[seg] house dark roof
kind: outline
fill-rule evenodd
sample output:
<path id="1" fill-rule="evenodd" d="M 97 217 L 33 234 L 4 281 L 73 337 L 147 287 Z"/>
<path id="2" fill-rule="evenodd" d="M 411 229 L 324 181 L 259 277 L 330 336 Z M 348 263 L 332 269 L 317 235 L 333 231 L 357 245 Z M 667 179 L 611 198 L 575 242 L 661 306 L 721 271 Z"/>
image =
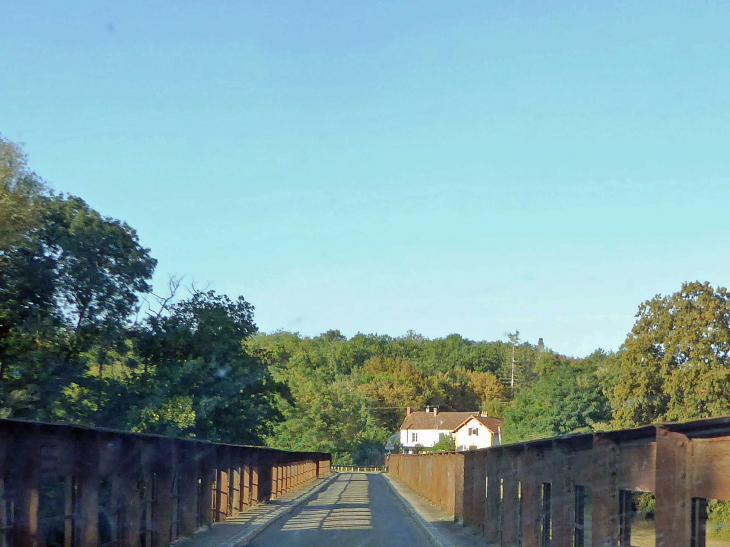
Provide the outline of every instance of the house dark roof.
<path id="1" fill-rule="evenodd" d="M 401 426 L 402 430 L 408 429 L 427 430 L 446 430 L 451 431 L 472 416 L 478 416 L 479 411 L 463 412 L 440 412 L 436 414 L 429 412 L 419 411 L 421 412 L 414 412 L 406 416 Z"/>
<path id="2" fill-rule="evenodd" d="M 471 415 L 460 423 L 460 424 L 451 431 L 454 432 L 459 429 L 464 425 L 472 418 L 478 421 L 488 429 L 494 433 L 498 432 L 504 420 L 500 418 L 496 418 L 484 417 L 477 415 Z"/>

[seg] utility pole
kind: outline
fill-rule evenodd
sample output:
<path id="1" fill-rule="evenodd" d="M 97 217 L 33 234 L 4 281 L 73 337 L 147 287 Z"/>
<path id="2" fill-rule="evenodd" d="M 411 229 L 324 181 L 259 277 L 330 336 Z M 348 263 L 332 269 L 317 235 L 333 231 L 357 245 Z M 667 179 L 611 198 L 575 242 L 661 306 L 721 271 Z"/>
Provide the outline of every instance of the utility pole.
<path id="1" fill-rule="evenodd" d="M 514 333 L 508 333 L 508 337 L 512 345 L 512 354 L 511 373 L 510 382 L 511 394 L 514 399 L 515 383 L 516 354 L 516 347 L 519 342 L 519 330 Z"/>
<path id="2" fill-rule="evenodd" d="M 514 399 L 514 389 L 515 367 L 515 346 L 513 343 L 512 348 L 512 354 L 511 373 L 511 377 L 510 381 L 511 391 L 512 396 Z"/>

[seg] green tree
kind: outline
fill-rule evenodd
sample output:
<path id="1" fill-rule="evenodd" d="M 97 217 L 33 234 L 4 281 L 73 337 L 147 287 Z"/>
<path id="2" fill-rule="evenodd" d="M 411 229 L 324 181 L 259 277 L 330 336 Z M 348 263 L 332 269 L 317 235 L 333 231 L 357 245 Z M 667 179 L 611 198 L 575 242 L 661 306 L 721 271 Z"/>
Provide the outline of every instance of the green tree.
<path id="1" fill-rule="evenodd" d="M 274 381 L 265 362 L 244 344 L 257 330 L 253 317 L 253 306 L 240 297 L 235 301 L 213 292 L 194 291 L 190 298 L 170 306 L 168 314 L 149 317 L 145 326 L 136 332 L 135 345 L 142 369 L 133 388 L 138 399 L 130 413 L 129 421 L 150 432 L 172 434 L 247 444 L 261 444 L 270 424 L 277 416 L 274 399 L 280 388 Z"/>
<path id="2" fill-rule="evenodd" d="M 503 402 L 506 398 L 506 392 L 505 388 L 499 380 L 496 375 L 488 372 L 468 372 L 469 381 L 468 388 L 479 402 L 479 407 L 482 411 L 488 407 L 495 408 L 494 403 Z"/>
<path id="3" fill-rule="evenodd" d="M 339 331 L 330 331 L 315 337 L 303 337 L 296 333 L 280 332 L 256 335 L 247 342 L 249 346 L 268 355 L 272 373 L 288 390 L 277 399 L 277 405 L 285 418 L 268 441 L 277 446 L 295 448 L 304 446 L 296 435 L 312 440 L 308 447 L 333 446 L 341 461 L 364 461 L 368 454 L 382 453 L 381 432 L 393 433 L 403 421 L 405 406 L 421 409 L 427 404 L 439 406 L 442 411 L 486 411 L 491 416 L 502 416 L 510 396 L 496 375 L 510 359 L 512 347 L 504 342 L 475 342 L 454 334 L 440 339 L 430 340 L 412 331 L 399 337 L 359 333 L 347 340 Z M 515 351 L 520 371 L 520 389 L 528 389 L 542 374 L 549 375 L 567 359 L 518 340 Z M 321 423 L 308 411 L 311 407 L 324 409 L 329 417 L 327 423 L 344 420 L 336 442 L 326 439 L 327 429 L 311 425 Z M 359 410 L 345 413 L 333 402 L 352 396 L 341 392 L 349 389 L 356 392 L 353 402 Z"/>
<path id="4" fill-rule="evenodd" d="M 39 222 L 38 200 L 46 191 L 45 185 L 39 177 L 27 168 L 27 158 L 19 144 L 4 139 L 0 134 L 0 265 L 7 252 L 26 242 L 32 235 L 33 230 L 37 229 Z"/>
<path id="5" fill-rule="evenodd" d="M 111 218 L 102 216 L 77 197 L 54 196 L 46 201 L 44 212 L 44 226 L 40 240 L 44 255 L 53 257 L 53 270 L 55 281 L 55 299 L 62 310 L 69 327 L 78 335 L 97 334 L 102 331 L 116 328 L 135 311 L 139 294 L 151 291 L 149 282 L 157 262 L 149 256 L 149 250 L 140 246 L 136 231 L 126 224 Z"/>
<path id="6" fill-rule="evenodd" d="M 365 363 L 362 372 L 359 389 L 370 401 L 375 410 L 380 425 L 391 431 L 396 430 L 402 421 L 405 407 L 421 408 L 425 406 L 428 396 L 427 384 L 421 372 L 407 359 L 378 356 L 374 356 Z"/>
<path id="7" fill-rule="evenodd" d="M 496 373 L 505 386 L 509 387 L 509 393 L 511 397 L 524 388 L 528 387 L 536 381 L 539 376 L 536 370 L 536 362 L 544 355 L 544 351 L 526 342 L 521 341 L 518 330 L 514 333 L 508 333 L 509 343 L 501 346 L 504 356 L 501 362 L 501 367 Z"/>
<path id="8" fill-rule="evenodd" d="M 597 379 L 593 373 L 579 366 L 563 363 L 549 375 L 544 376 L 530 387 L 519 391 L 512 405 L 505 409 L 503 431 L 505 442 L 516 442 L 561 435 L 570 433 L 591 431 L 595 425 L 610 419 L 610 409 L 608 401 L 599 388 Z"/>
<path id="9" fill-rule="evenodd" d="M 450 435 L 443 435 L 432 447 L 426 448 L 422 451 L 427 452 L 451 452 L 456 451 L 456 441 L 454 437 Z"/>
<path id="10" fill-rule="evenodd" d="M 44 419 L 79 419 L 71 406 L 74 392 L 90 382 L 87 374 L 93 347 L 101 357 L 112 345 L 123 343 L 130 316 L 135 311 L 139 294 L 151 290 L 148 282 L 156 265 L 148 250 L 141 247 L 133 229 L 118 221 L 102 216 L 78 198 L 53 195 L 26 165 L 26 159 L 19 147 L 7 141 L 0 139 L 0 249 L 0 415 Z"/>
<path id="11" fill-rule="evenodd" d="M 665 420 L 686 420 L 730 413 L 730 296 L 725 288 L 714 289 L 709 283 L 692 282 L 683 284 L 679 292 L 663 297 L 659 295 L 640 305 L 635 324 L 624 343 L 621 354 L 620 374 L 612 398 L 614 422 L 619 428 Z"/>
<path id="12" fill-rule="evenodd" d="M 267 444 L 277 448 L 296 450 L 311 450 L 331 452 L 337 464 L 381 465 L 388 431 L 379 426 L 370 409 L 370 402 L 366 396 L 358 391 L 351 379 L 344 378 L 334 382 L 323 382 L 314 375 L 307 377 L 298 377 L 289 384 L 291 398 L 280 398 L 280 404 L 285 420 L 275 426 Z"/>

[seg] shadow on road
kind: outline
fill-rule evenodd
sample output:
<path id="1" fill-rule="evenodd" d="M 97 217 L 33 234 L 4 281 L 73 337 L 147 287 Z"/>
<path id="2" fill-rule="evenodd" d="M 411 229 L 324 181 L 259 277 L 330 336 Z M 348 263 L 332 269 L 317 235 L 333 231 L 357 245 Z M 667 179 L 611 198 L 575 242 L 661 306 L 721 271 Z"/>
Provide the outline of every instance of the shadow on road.
<path id="1" fill-rule="evenodd" d="M 353 547 L 368 545 L 391 545 L 400 543 L 412 545 L 427 544 L 427 539 L 395 498 L 381 476 L 373 474 L 355 473 L 342 473 L 332 484 L 313 499 L 273 525 L 253 542 L 254 546 L 274 545 L 281 547 L 310 545 L 320 547 L 332 545 Z"/>

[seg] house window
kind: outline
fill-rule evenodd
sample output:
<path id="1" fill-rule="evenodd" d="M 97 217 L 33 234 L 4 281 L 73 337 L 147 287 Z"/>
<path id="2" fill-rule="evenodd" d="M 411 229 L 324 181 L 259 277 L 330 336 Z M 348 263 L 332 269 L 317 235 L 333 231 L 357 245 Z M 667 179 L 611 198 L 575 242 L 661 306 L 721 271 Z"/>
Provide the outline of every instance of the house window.
<path id="1" fill-rule="evenodd" d="M 468 435 L 471 436 L 478 436 L 478 428 L 474 427 L 476 428 L 468 428 Z"/>
<path id="2" fill-rule="evenodd" d="M 417 433 L 413 432 L 412 435 L 412 442 L 417 442 Z"/>

